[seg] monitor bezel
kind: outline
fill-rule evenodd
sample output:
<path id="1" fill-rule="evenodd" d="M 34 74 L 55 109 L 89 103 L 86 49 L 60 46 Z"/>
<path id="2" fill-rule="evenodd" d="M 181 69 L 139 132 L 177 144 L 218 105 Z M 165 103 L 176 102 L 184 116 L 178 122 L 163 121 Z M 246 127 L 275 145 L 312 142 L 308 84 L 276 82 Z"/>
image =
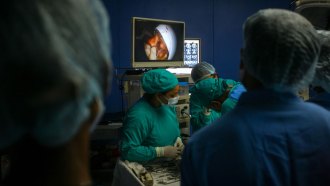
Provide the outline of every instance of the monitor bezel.
<path id="1" fill-rule="evenodd" d="M 172 67 L 183 67 L 184 65 L 184 51 L 183 46 L 184 48 L 185 32 L 185 22 L 181 21 L 170 20 L 162 19 L 151 18 L 141 17 L 132 17 L 132 49 L 131 64 L 132 68 L 152 68 L 165 67 L 163 68 Z M 141 20 L 152 21 L 163 23 L 182 24 L 183 26 L 182 45 L 182 60 L 159 60 L 147 61 L 149 60 L 141 61 L 136 61 L 135 58 L 135 32 L 136 34 L 135 28 L 135 24 L 137 20 Z"/>

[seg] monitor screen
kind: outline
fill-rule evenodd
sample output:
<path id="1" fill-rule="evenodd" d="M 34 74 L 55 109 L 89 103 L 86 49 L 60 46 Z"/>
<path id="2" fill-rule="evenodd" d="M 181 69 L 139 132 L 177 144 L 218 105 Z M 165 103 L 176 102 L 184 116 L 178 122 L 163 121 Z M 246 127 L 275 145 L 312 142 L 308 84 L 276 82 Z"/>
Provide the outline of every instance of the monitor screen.
<path id="1" fill-rule="evenodd" d="M 201 58 L 201 39 L 197 38 L 186 38 L 184 44 L 184 66 L 192 68 L 193 67 L 200 62 Z"/>
<path id="2" fill-rule="evenodd" d="M 132 21 L 133 29 L 132 68 L 157 67 L 179 67 L 183 66 L 184 62 L 184 43 L 185 23 L 180 21 L 176 21 L 157 19 L 145 18 L 137 17 L 133 17 Z"/>

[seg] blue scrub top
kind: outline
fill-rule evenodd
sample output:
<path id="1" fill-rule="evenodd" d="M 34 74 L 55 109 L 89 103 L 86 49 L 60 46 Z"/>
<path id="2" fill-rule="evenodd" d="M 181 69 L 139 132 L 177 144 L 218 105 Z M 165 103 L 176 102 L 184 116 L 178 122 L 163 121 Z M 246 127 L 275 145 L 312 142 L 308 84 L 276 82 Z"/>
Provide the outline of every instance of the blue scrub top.
<path id="1" fill-rule="evenodd" d="M 330 111 L 330 93 L 324 92 L 319 94 L 318 94 L 314 96 L 310 99 L 307 101 L 310 102 L 317 104 L 321 106 L 329 111 Z"/>
<path id="2" fill-rule="evenodd" d="M 183 186 L 193 185 L 196 186 L 216 185 L 229 186 L 238 186 L 242 185 L 261 186 L 269 185 L 286 186 L 298 185 L 303 186 L 330 186 L 330 115 L 328 111 L 314 104 L 304 102 L 293 94 L 287 93 L 277 93 L 270 90 L 251 91 L 243 93 L 234 109 L 219 120 L 217 120 L 216 125 L 210 125 L 197 132 L 191 139 L 186 147 L 182 158 L 181 173 L 181 182 Z"/>

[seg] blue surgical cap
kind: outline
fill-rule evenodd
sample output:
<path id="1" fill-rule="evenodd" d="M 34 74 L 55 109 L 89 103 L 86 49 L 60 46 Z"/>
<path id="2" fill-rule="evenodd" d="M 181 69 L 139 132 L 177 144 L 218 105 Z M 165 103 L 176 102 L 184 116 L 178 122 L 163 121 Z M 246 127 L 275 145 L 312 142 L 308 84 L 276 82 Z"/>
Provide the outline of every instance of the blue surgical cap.
<path id="1" fill-rule="evenodd" d="M 210 64 L 206 62 L 201 62 L 194 66 L 191 72 L 191 76 L 194 82 L 196 83 L 201 80 L 206 78 L 208 76 L 215 73 L 215 68 Z"/>
<path id="2" fill-rule="evenodd" d="M 317 37 L 316 31 L 309 21 L 302 16 L 291 11 L 278 9 L 261 10 L 248 18 L 244 24 L 244 40 L 243 61 L 246 71 L 262 83 L 264 87 L 281 92 L 295 92 L 306 86 L 312 81 L 318 56 L 320 49 L 320 43 Z"/>
<path id="3" fill-rule="evenodd" d="M 111 76 L 110 41 L 107 16 L 104 7 L 99 0 L 78 1 L 74 0 L 50 1 L 37 0 L 31 1 L 9 3 L 9 7 L 0 7 L 1 11 L 9 16 L 1 17 L 0 26 L 4 29 L 2 33 L 6 39 L 2 41 L 0 77 L 0 149 L 7 147 L 22 139 L 26 136 L 30 136 L 43 146 L 56 146 L 64 144 L 71 140 L 81 128 L 83 123 L 91 117 L 91 103 L 98 100 L 100 111 L 104 109 L 102 101 L 106 93 L 107 86 L 111 80 Z"/>
<path id="4" fill-rule="evenodd" d="M 318 31 L 318 35 L 321 41 L 322 46 L 321 47 L 321 51 L 319 57 L 318 64 L 317 62 L 316 70 L 313 82 L 312 81 L 312 85 L 317 86 L 319 86 L 326 90 L 326 91 L 330 93 L 330 31 Z"/>
<path id="5" fill-rule="evenodd" d="M 146 93 L 151 94 L 157 93 L 166 92 L 173 89 L 174 88 L 178 85 L 178 80 L 176 76 L 170 72 L 164 69 L 155 69 L 147 72 L 143 75 L 142 80 L 141 79 L 143 89 Z"/>
<path id="6" fill-rule="evenodd" d="M 227 87 L 224 80 L 220 78 L 206 78 L 208 79 L 204 79 L 195 84 L 190 90 L 190 92 L 194 97 L 198 97 L 198 100 L 199 98 L 201 104 L 206 107 L 214 100 L 220 97 L 225 91 Z"/>

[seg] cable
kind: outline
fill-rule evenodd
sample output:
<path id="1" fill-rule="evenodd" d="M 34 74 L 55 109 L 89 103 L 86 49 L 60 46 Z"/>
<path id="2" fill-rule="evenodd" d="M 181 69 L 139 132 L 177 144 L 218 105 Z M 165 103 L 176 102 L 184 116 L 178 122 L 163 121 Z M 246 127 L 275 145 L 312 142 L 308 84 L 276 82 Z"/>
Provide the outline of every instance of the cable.
<path id="1" fill-rule="evenodd" d="M 122 79 L 124 79 L 126 75 L 126 70 L 122 75 L 121 77 L 118 73 L 118 70 L 124 69 L 126 68 L 115 68 L 115 72 L 116 76 L 115 76 L 117 79 L 117 84 L 120 91 L 121 99 L 121 109 L 122 119 L 123 119 L 125 115 L 124 96 L 124 88 L 123 84 L 124 80 Z"/>
<path id="2" fill-rule="evenodd" d="M 182 116 L 185 115 L 189 117 L 190 119 L 191 117 L 191 115 L 187 112 L 188 108 L 189 107 L 185 106 L 183 107 L 185 108 L 181 109 L 181 111 L 180 111 Z"/>

